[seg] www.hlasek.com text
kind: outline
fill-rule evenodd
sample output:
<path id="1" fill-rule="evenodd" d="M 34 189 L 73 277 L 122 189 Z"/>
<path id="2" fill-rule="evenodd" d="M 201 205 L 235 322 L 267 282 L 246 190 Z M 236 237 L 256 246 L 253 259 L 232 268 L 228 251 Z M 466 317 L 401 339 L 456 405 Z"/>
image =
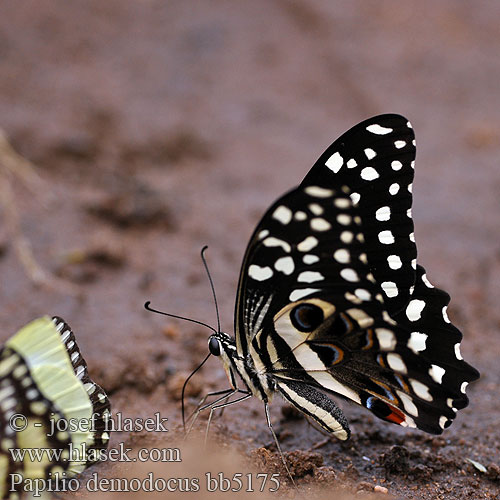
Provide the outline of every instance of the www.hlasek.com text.
<path id="1" fill-rule="evenodd" d="M 124 443 L 120 443 L 116 448 L 101 449 L 92 447 L 88 447 L 86 443 L 75 446 L 70 442 L 66 448 L 10 448 L 9 450 L 12 460 L 16 462 L 21 463 L 26 460 L 33 462 L 42 462 L 49 461 L 50 463 L 65 462 L 81 462 L 79 463 L 104 461 L 117 462 L 156 462 L 160 463 L 175 462 L 182 462 L 180 448 L 144 448 L 136 449 L 134 453 L 132 448 L 125 447 Z M 135 456 L 131 456 L 133 452 Z"/>

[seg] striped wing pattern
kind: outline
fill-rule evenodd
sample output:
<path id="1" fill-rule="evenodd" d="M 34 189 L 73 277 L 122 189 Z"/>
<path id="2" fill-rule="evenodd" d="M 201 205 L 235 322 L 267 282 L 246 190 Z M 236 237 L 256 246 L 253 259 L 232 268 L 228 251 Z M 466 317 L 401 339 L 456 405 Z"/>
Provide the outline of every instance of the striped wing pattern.
<path id="1" fill-rule="evenodd" d="M 43 317 L 28 324 L 6 342 L 0 353 L 0 424 L 1 428 L 0 473 L 0 494 L 2 498 L 18 498 L 18 493 L 13 486 L 10 474 L 19 473 L 26 479 L 47 479 L 63 474 L 70 477 L 83 471 L 99 455 L 94 450 L 107 448 L 109 437 L 105 431 L 105 422 L 110 416 L 110 403 L 104 391 L 89 378 L 86 365 L 70 328 L 62 319 Z M 53 422 L 62 419 L 85 419 L 94 420 L 90 430 L 62 431 L 51 434 Z M 14 460 L 10 449 L 25 450 L 29 448 L 41 450 L 52 449 L 60 451 L 59 459 L 44 454 L 41 460 L 30 461 L 27 454 L 24 459 Z M 15 432 L 11 427 L 11 417 L 16 414 L 26 416 L 28 424 L 25 430 Z"/>
<path id="2" fill-rule="evenodd" d="M 325 393 L 336 394 L 356 402 L 384 420 L 438 434 L 451 424 L 458 410 L 467 406 L 466 385 L 479 377 L 478 372 L 464 361 L 460 353 L 461 332 L 450 323 L 446 311 L 450 296 L 430 283 L 423 268 L 416 263 L 416 251 L 411 210 L 415 149 L 413 130 L 406 119 L 397 115 L 382 115 L 360 123 L 334 142 L 320 158 L 299 186 L 279 199 L 262 218 L 249 243 L 241 271 L 235 318 L 237 352 L 252 363 L 256 372 L 271 379 L 283 397 L 342 440 L 350 437 L 347 421 L 333 401 Z"/>

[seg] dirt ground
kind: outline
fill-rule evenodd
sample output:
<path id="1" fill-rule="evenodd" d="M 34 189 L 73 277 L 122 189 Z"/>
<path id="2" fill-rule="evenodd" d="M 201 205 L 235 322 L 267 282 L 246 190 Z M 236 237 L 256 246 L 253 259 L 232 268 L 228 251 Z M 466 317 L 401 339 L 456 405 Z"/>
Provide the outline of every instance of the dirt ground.
<path id="1" fill-rule="evenodd" d="M 207 466 L 245 473 L 250 470 L 281 474 L 280 496 L 294 497 L 280 464 L 259 401 L 251 400 L 227 409 L 214 423 L 208 448 L 181 441 L 179 385 L 207 353 L 208 329 L 151 314 L 142 308 L 146 300 L 161 309 L 215 324 L 213 303 L 198 251 L 208 244 L 208 260 L 217 290 L 223 330 L 232 332 L 235 289 L 244 248 L 258 219 L 276 197 L 300 182 L 314 161 L 337 136 L 362 119 L 389 111 L 408 116 L 416 132 L 418 145 L 413 211 L 420 262 L 433 282 L 451 293 L 450 316 L 465 334 L 461 353 L 483 376 L 469 388 L 470 405 L 440 438 L 386 424 L 358 406 L 341 403 L 354 431 L 348 443 L 327 439 L 277 399 L 272 406 L 272 417 L 301 493 L 331 498 L 368 497 L 374 490 L 380 498 L 425 499 L 494 499 L 500 495 L 499 329 L 500 213 L 500 58 L 499 4 L 493 0 L 478 3 L 424 0 L 420 2 L 293 0 L 252 1 L 63 0 L 4 0 L 0 8 L 0 125 L 13 148 L 34 165 L 25 175 L 13 153 L 3 152 L 17 167 L 9 175 L 1 165 L 0 308 L 3 341 L 29 320 L 44 314 L 62 315 L 74 329 L 93 376 L 110 394 L 114 412 L 130 417 L 148 417 L 157 412 L 169 419 L 169 433 L 115 432 L 111 445 L 167 447 L 178 441 L 183 453 L 181 464 L 154 464 L 156 473 L 164 478 L 204 476 Z M 191 382 L 189 408 L 203 392 L 228 386 L 220 363 L 213 358 Z M 86 472 L 104 477 L 147 476 L 148 467 L 107 461 Z M 482 472 L 467 459 L 483 464 Z"/>

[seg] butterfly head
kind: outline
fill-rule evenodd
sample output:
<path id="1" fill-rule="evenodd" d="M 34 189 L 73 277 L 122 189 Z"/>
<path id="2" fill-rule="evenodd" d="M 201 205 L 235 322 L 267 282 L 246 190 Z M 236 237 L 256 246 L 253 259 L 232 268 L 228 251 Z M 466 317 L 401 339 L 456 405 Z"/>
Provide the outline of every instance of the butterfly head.
<path id="1" fill-rule="evenodd" d="M 209 339 L 208 345 L 210 353 L 215 356 L 220 356 L 222 348 L 221 346 L 221 342 L 217 337 L 216 335 L 211 335 Z"/>
<path id="2" fill-rule="evenodd" d="M 210 354 L 217 356 L 222 356 L 227 355 L 229 351 L 235 350 L 235 344 L 234 340 L 227 334 L 223 332 L 215 332 L 208 338 L 208 345 Z"/>
<path id="3" fill-rule="evenodd" d="M 219 357 L 222 362 L 224 368 L 227 376 L 232 386 L 235 387 L 235 377 L 234 370 L 238 368 L 234 365 L 238 357 L 234 339 L 224 332 L 216 332 L 209 336 L 208 343 L 209 353 L 214 356 Z"/>

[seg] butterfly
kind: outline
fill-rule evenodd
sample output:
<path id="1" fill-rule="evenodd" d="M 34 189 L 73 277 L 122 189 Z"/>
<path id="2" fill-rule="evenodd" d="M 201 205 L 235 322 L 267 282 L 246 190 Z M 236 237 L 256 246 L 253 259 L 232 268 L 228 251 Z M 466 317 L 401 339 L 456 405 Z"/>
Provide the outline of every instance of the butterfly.
<path id="1" fill-rule="evenodd" d="M 460 351 L 461 333 L 450 321 L 447 314 L 449 295 L 431 284 L 423 267 L 418 264 L 411 209 L 416 146 L 412 126 L 406 118 L 394 113 L 372 117 L 356 125 L 334 142 L 319 158 L 300 185 L 277 200 L 267 211 L 258 224 L 248 244 L 241 268 L 235 308 L 235 338 L 217 329 L 208 339 L 209 354 L 220 357 L 232 389 L 217 392 L 219 399 L 201 408 L 222 408 L 230 396 L 240 393 L 230 404 L 255 396 L 264 402 L 268 424 L 272 432 L 268 406 L 276 393 L 327 431 L 343 441 L 351 436 L 348 421 L 331 396 L 339 396 L 363 406 L 377 417 L 388 422 L 440 435 L 454 420 L 459 410 L 467 406 L 466 386 L 480 374 L 463 359 Z M 238 375 L 243 382 L 244 389 L 238 387 Z"/>
<path id="2" fill-rule="evenodd" d="M 18 494 L 23 491 L 24 481 L 39 479 L 45 480 L 75 476 L 100 458 L 100 450 L 107 449 L 109 438 L 106 428 L 111 413 L 109 400 L 104 390 L 89 377 L 87 366 L 70 328 L 60 317 L 43 317 L 33 321 L 22 328 L 4 344 L 0 351 L 0 498 L 18 498 Z M 42 454 L 31 459 L 28 449 Z"/>

